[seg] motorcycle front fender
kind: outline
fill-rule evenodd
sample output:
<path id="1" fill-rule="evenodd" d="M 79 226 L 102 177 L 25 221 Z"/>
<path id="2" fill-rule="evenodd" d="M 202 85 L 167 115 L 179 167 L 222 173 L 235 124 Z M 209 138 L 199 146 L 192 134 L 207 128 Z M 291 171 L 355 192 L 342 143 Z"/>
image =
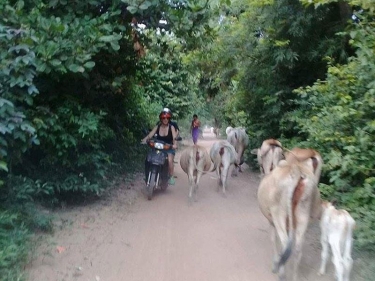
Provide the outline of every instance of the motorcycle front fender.
<path id="1" fill-rule="evenodd" d="M 150 168 L 150 172 L 154 172 L 156 174 L 160 173 L 160 167 L 162 166 L 156 165 L 151 165 Z"/>

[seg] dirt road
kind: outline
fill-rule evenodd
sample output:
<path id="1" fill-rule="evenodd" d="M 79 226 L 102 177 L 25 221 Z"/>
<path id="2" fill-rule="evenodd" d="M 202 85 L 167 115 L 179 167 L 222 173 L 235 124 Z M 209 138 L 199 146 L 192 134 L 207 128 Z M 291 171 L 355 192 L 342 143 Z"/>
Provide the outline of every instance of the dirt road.
<path id="1" fill-rule="evenodd" d="M 143 184 L 141 177 L 131 186 L 125 183 L 108 198 L 92 205 L 59 212 L 56 216 L 56 220 L 61 229 L 37 250 L 37 255 L 28 268 L 29 281 L 38 281 L 199 281 L 270 281 L 277 280 L 277 276 L 271 273 L 272 249 L 270 240 L 268 223 L 259 210 L 256 199 L 256 192 L 260 179 L 258 174 L 246 169 L 236 177 L 229 178 L 226 199 L 217 191 L 215 174 L 211 173 L 203 176 L 198 193 L 198 201 L 188 206 L 188 180 L 179 165 L 175 163 L 176 185 L 168 188 L 166 192 L 156 194 L 152 201 L 148 201 L 141 192 Z M 316 225 L 308 233 L 301 266 L 301 281 L 323 281 L 334 280 L 332 264 L 328 266 L 328 275 L 322 277 L 316 276 L 320 257 L 319 235 Z M 205 135 L 205 139 L 198 141 L 209 149 L 216 139 L 210 135 Z"/>

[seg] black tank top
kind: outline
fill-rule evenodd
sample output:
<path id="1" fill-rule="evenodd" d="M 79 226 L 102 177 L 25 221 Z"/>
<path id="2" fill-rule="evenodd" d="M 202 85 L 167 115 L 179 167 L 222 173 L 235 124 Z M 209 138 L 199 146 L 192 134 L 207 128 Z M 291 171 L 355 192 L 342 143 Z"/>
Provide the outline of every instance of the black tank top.
<path id="1" fill-rule="evenodd" d="M 157 139 L 165 142 L 171 144 L 173 144 L 173 137 L 172 133 L 171 126 L 172 125 L 168 124 L 168 134 L 165 136 L 160 136 L 159 131 L 161 125 L 159 125 L 157 131 L 156 130 L 157 137 L 156 137 Z"/>

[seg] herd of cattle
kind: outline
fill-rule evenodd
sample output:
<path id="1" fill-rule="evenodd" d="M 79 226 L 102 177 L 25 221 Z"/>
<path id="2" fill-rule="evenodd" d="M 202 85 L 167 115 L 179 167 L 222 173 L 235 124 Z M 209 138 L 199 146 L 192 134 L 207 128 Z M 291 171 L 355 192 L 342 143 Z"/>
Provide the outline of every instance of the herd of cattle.
<path id="1" fill-rule="evenodd" d="M 280 281 L 287 280 L 285 264 L 290 259 L 291 276 L 288 280 L 298 281 L 298 269 L 302 254 L 302 246 L 304 238 L 310 219 L 320 219 L 322 252 L 319 274 L 324 274 L 330 246 L 337 281 L 348 281 L 353 261 L 351 257 L 352 243 L 352 232 L 355 226 L 355 221 L 346 210 L 338 210 L 330 203 L 321 199 L 318 187 L 323 162 L 319 153 L 312 149 L 293 148 L 291 151 L 283 147 L 279 141 L 272 139 L 264 140 L 260 148 L 254 149 L 250 153 L 256 154 L 262 177 L 257 193 L 257 197 L 260 209 L 271 225 L 272 232 L 271 236 L 274 248 L 273 266 L 272 271 L 278 274 Z M 216 141 L 208 153 L 204 147 L 197 145 L 190 146 L 181 153 L 180 162 L 181 167 L 188 177 L 190 189 L 189 194 L 189 203 L 197 199 L 197 192 L 200 179 L 204 173 L 216 171 L 218 179 L 218 188 L 221 186 L 225 196 L 230 167 L 235 166 L 231 175 L 236 175 L 242 168 L 244 151 L 249 146 L 249 138 L 244 129 L 228 127 L 226 130 L 227 140 Z"/>

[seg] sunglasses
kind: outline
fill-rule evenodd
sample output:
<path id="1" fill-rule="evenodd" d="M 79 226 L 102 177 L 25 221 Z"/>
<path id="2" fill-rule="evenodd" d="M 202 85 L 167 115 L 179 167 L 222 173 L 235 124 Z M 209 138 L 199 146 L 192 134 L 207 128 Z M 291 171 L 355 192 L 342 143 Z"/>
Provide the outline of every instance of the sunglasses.
<path id="1" fill-rule="evenodd" d="M 170 120 L 170 118 L 166 117 L 161 118 L 163 121 L 165 119 Z"/>

